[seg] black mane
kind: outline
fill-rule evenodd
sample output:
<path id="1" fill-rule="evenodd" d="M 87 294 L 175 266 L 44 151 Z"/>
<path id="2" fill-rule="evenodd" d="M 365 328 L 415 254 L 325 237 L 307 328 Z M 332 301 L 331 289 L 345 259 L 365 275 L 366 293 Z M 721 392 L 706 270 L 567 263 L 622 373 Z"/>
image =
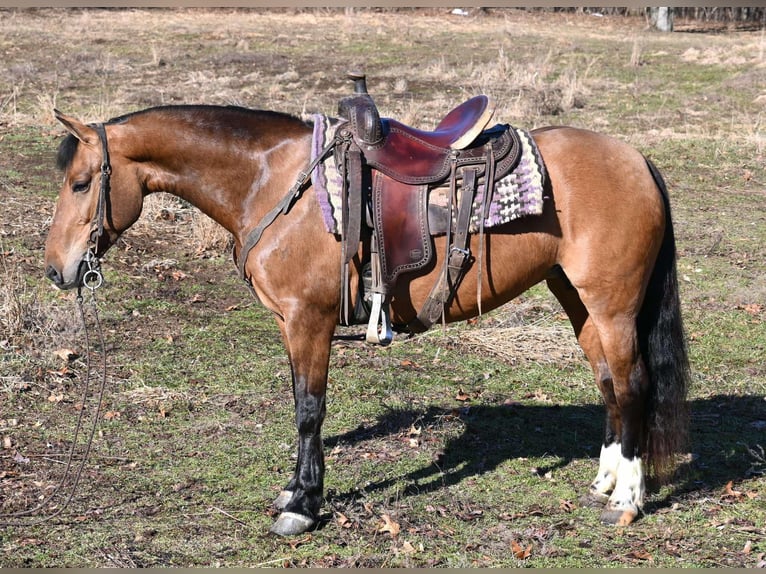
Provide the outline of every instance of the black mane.
<path id="1" fill-rule="evenodd" d="M 119 124 L 141 115 L 157 113 L 170 116 L 179 115 L 198 115 L 201 123 L 205 119 L 208 123 L 217 116 L 221 117 L 221 112 L 229 112 L 228 116 L 247 115 L 251 117 L 258 116 L 265 119 L 280 119 L 297 122 L 306 125 L 304 121 L 292 115 L 281 112 L 246 108 L 238 106 L 192 105 L 168 105 L 149 108 L 125 114 L 108 120 L 105 124 Z M 66 170 L 71 163 L 78 148 L 79 140 L 69 133 L 60 143 L 57 155 L 56 165 L 59 170 Z M 235 129 L 241 126 L 233 121 L 230 125 Z"/>

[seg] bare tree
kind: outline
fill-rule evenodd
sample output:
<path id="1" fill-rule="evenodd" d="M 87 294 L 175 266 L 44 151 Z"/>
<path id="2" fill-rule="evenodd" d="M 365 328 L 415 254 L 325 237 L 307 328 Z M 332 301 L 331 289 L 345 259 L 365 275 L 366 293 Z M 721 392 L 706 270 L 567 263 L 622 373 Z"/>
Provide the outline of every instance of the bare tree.
<path id="1" fill-rule="evenodd" d="M 671 32 L 673 29 L 673 8 L 669 7 L 652 7 L 650 10 L 652 24 L 659 30 L 663 32 Z"/>

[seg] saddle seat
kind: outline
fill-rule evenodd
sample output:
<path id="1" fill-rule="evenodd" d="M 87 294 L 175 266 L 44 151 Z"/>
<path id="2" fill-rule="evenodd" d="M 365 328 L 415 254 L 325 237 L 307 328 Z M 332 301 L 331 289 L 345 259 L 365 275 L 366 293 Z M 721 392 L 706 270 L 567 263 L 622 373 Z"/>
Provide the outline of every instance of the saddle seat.
<path id="1" fill-rule="evenodd" d="M 434 182 L 445 179 L 449 174 L 451 161 L 457 158 L 477 155 L 468 149 L 475 144 L 489 123 L 494 113 L 494 103 L 487 95 L 479 95 L 471 98 L 450 111 L 439 123 L 433 131 L 420 130 L 391 118 L 381 118 L 373 100 L 367 91 L 365 75 L 352 72 L 349 76 L 355 83 L 354 95 L 340 100 L 338 112 L 341 117 L 348 120 L 347 130 L 353 138 L 369 166 L 400 182 L 415 185 Z"/>
<path id="2" fill-rule="evenodd" d="M 455 150 L 463 149 L 473 142 L 489 123 L 493 115 L 495 106 L 493 101 L 487 95 L 477 95 L 464 102 L 449 112 L 440 122 L 433 131 L 426 131 L 411 127 L 394 120 L 387 120 L 394 123 L 397 130 L 403 134 L 432 146 L 440 148 L 449 148 Z"/>

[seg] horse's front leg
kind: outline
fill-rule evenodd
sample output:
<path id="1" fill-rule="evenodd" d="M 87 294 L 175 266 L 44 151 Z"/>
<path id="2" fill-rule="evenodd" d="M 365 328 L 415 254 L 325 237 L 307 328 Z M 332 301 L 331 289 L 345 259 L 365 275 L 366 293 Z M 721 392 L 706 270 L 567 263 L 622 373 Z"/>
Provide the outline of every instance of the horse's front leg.
<path id="1" fill-rule="evenodd" d="M 333 315 L 332 320 L 307 316 L 317 314 L 309 312 L 280 325 L 290 361 L 295 408 L 296 425 L 298 432 L 298 457 L 294 475 L 274 503 L 282 512 L 271 528 L 271 532 L 285 536 L 297 535 L 311 529 L 316 525 L 323 496 L 324 470 L 324 461 L 321 429 L 326 410 L 325 402 L 330 348 L 335 325 Z"/>

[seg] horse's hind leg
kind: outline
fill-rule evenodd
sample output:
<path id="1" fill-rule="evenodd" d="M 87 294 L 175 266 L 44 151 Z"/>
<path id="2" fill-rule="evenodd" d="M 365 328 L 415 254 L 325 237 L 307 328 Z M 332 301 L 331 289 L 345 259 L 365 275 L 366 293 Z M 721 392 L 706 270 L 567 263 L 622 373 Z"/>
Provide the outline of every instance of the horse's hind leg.
<path id="1" fill-rule="evenodd" d="M 638 349 L 635 318 L 629 314 L 622 313 L 609 316 L 591 316 L 598 333 L 611 376 L 611 385 L 618 415 L 618 425 L 612 426 L 615 441 L 602 452 L 602 464 L 606 453 L 606 460 L 616 460 L 616 482 L 601 517 L 603 522 L 621 525 L 628 525 L 638 516 L 643 502 L 645 488 L 642 455 L 646 429 L 645 420 L 649 381 L 646 369 Z M 619 443 L 619 454 L 616 450 Z"/>
<path id="2" fill-rule="evenodd" d="M 594 373 L 596 383 L 603 396 L 606 408 L 604 439 L 601 447 L 598 471 L 590 486 L 588 494 L 581 499 L 585 504 L 604 506 L 617 481 L 617 474 L 620 458 L 619 434 L 620 430 L 620 413 L 614 393 L 611 373 L 595 326 L 575 289 L 561 270 L 558 270 L 547 279 L 548 287 L 558 300 L 567 314 L 573 327 L 576 337 L 588 360 Z"/>

